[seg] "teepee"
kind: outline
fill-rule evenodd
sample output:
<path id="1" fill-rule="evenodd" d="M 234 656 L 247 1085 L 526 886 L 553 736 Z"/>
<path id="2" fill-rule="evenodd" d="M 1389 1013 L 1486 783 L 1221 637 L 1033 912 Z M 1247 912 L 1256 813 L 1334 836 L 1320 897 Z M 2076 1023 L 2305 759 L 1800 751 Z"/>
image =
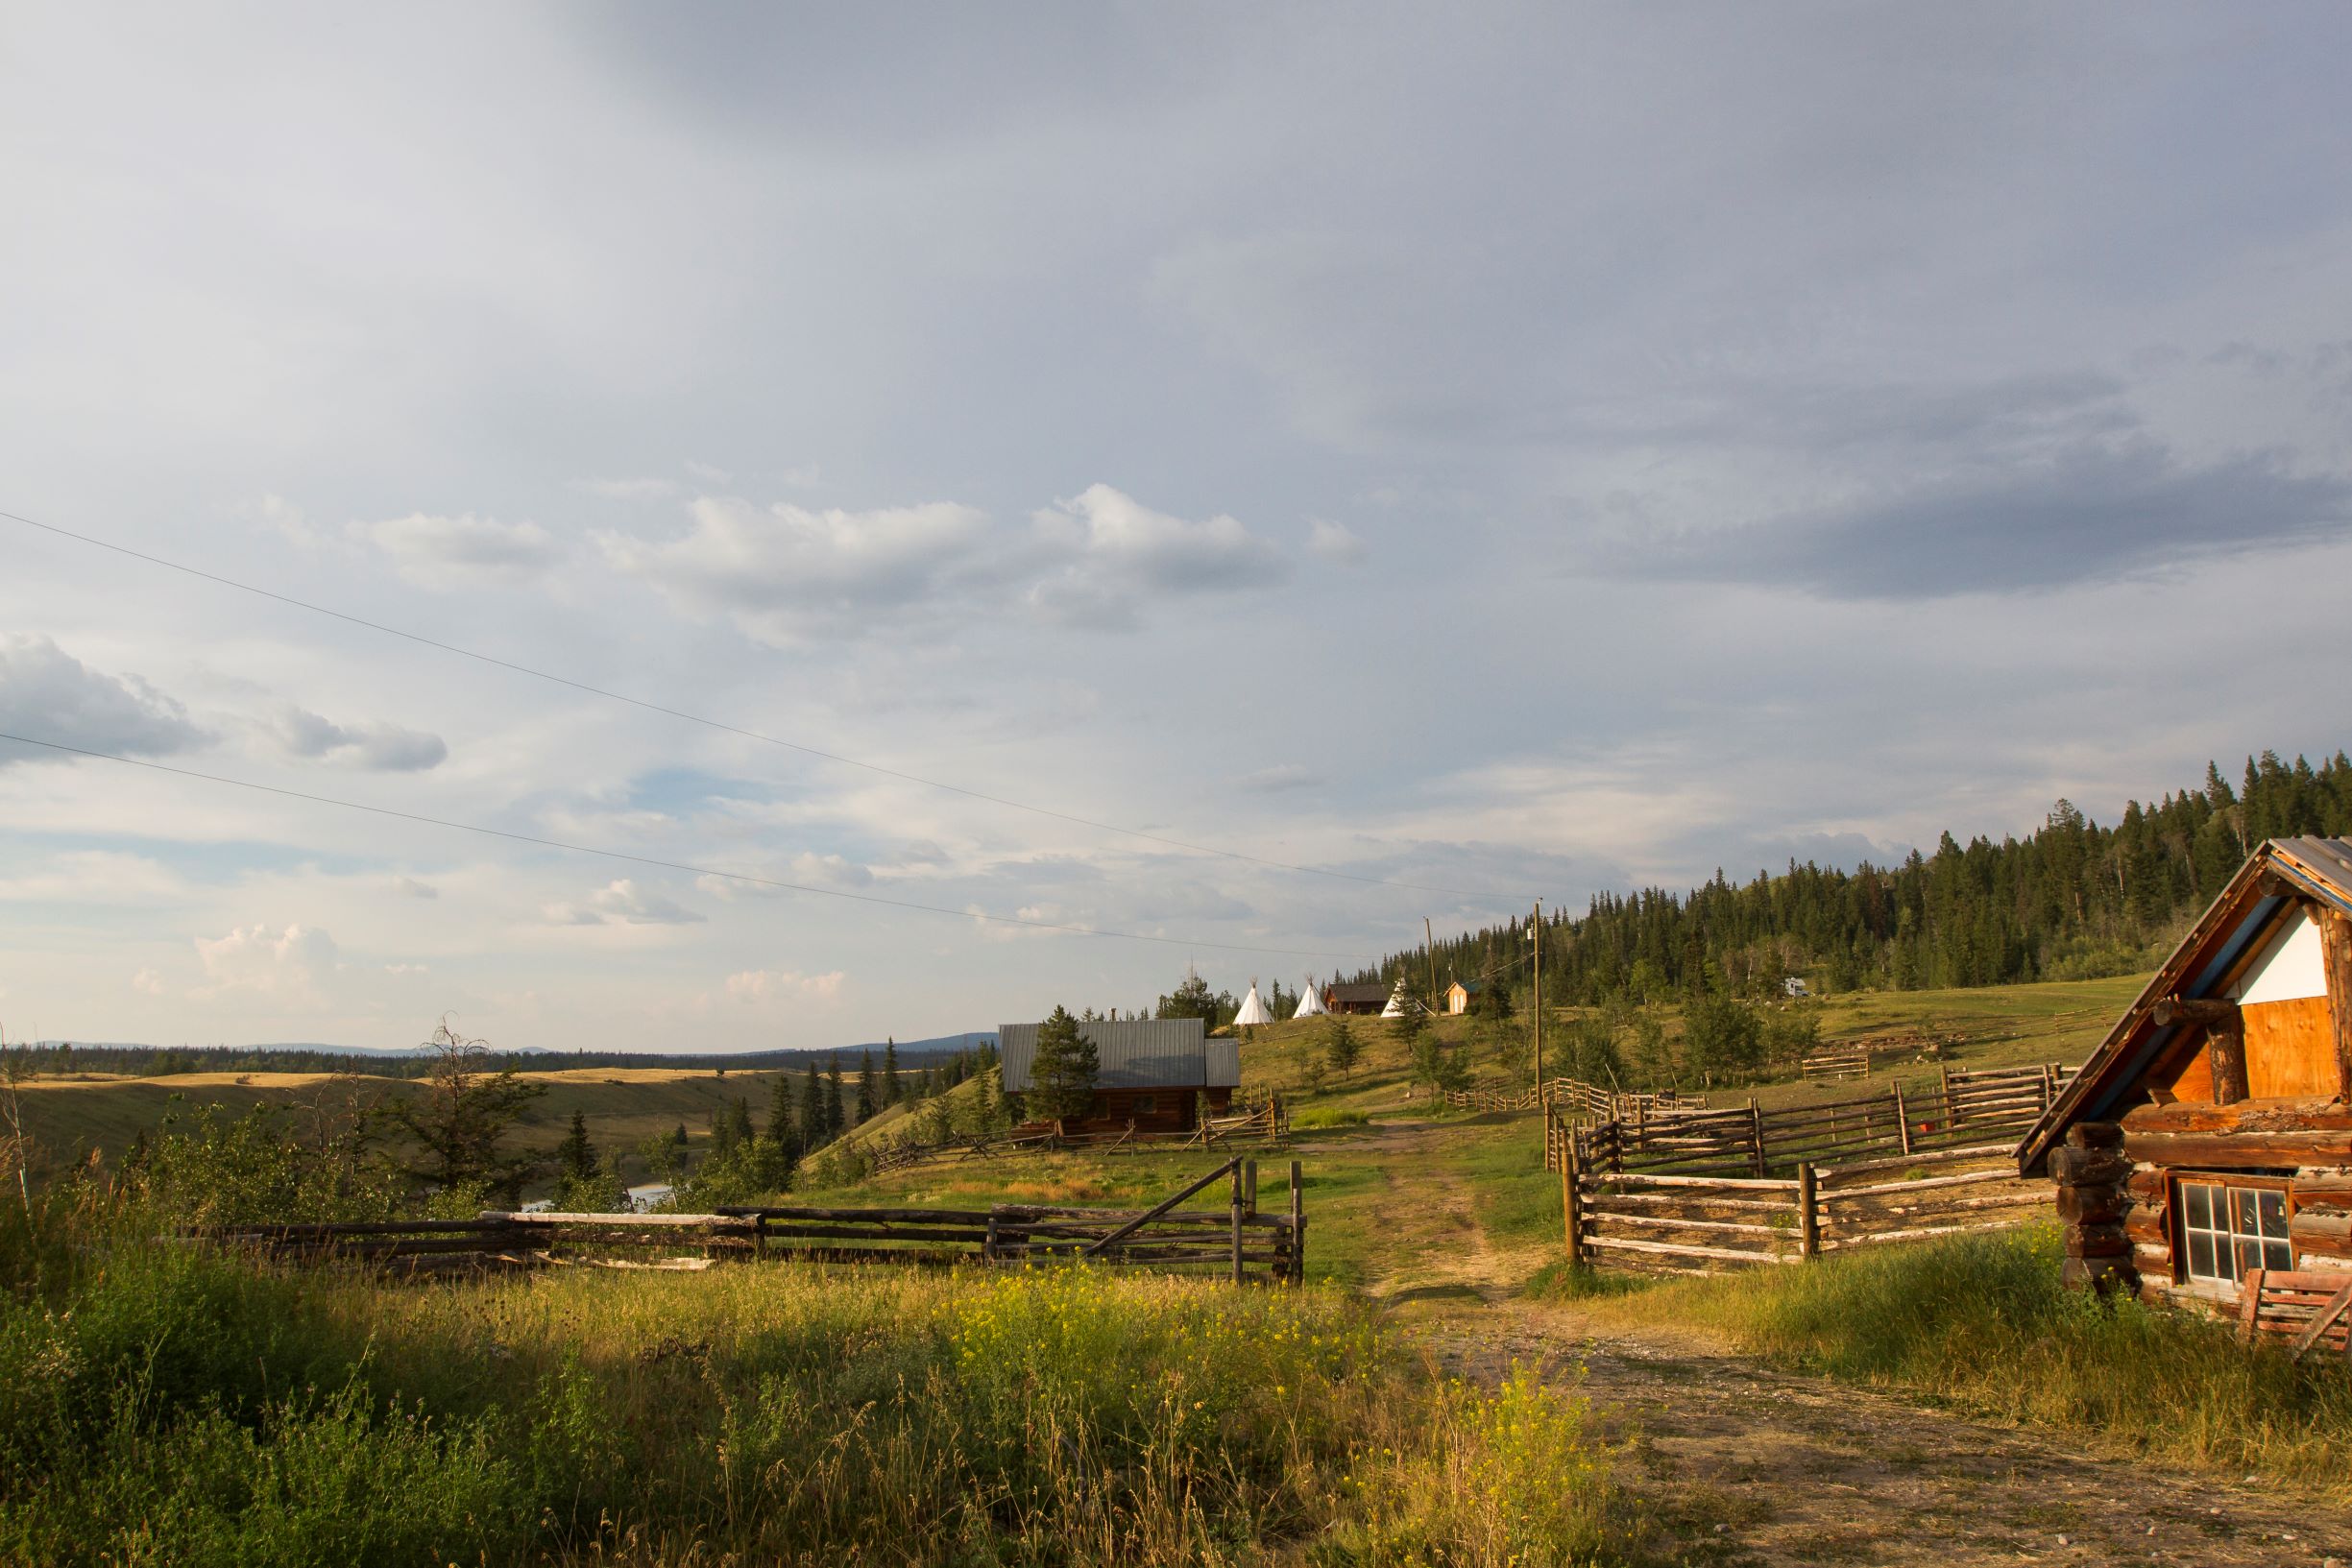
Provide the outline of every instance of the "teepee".
<path id="1" fill-rule="evenodd" d="M 1384 1018 L 1399 1018 L 1405 1016 L 1410 1005 L 1405 982 L 1401 977 L 1395 983 L 1389 1000 L 1380 1016 Z"/>
<path id="2" fill-rule="evenodd" d="M 1272 1014 L 1261 998 L 1254 977 L 1249 990 L 1234 1019 L 1235 1025 L 1249 1025 L 1269 1024 L 1274 1021 Z"/>
<path id="3" fill-rule="evenodd" d="M 1327 1010 L 1322 1001 L 1320 991 L 1310 976 L 1299 996 L 1299 1000 L 1294 1013 L 1294 1018 L 1304 1018 L 1325 1014 Z"/>

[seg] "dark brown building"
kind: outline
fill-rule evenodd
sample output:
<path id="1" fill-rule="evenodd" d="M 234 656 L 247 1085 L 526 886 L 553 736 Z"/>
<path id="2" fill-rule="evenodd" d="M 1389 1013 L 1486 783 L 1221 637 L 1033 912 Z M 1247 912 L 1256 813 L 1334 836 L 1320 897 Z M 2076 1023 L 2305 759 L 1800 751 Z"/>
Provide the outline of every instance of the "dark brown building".
<path id="1" fill-rule="evenodd" d="M 1080 1022 L 1079 1032 L 1094 1046 L 1098 1060 L 1097 1089 L 1087 1116 L 1077 1121 L 1063 1119 L 1065 1133 L 1123 1132 L 1131 1122 L 1138 1133 L 1185 1133 L 1197 1127 L 1197 1106 L 1203 1098 L 1213 1115 L 1226 1112 L 1239 1082 L 1239 1045 L 1233 1038 L 1208 1038 L 1203 1021 L 1196 1018 L 1176 1020 L 1127 1020 Z M 1001 1025 L 999 1034 L 1006 1094 L 1018 1096 L 1031 1088 L 1038 1024 Z"/>
<path id="2" fill-rule="evenodd" d="M 1363 1014 L 1377 1015 L 1384 1011 L 1392 994 L 1392 987 L 1386 984 L 1371 983 L 1368 984 L 1334 984 L 1326 987 L 1323 996 L 1325 1010 L 1337 1014 Z"/>
<path id="3" fill-rule="evenodd" d="M 2352 840 L 2291 837 L 2265 842 L 2233 880 L 2019 1147 L 2022 1171 L 2047 1170 L 2057 1180 L 2071 1281 L 2124 1284 L 2150 1300 L 2239 1306 L 2242 1283 L 2253 1270 L 2337 1271 L 2352 1282 Z"/>

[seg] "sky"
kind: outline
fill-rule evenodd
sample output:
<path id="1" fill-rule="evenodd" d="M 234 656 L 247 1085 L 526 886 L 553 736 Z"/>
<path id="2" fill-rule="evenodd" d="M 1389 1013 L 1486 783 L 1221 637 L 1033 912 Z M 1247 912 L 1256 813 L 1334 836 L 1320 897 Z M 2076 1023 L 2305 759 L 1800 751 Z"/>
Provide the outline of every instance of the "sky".
<path id="1" fill-rule="evenodd" d="M 1194 964 L 1221 988 L 1329 975 L 1443 930 L 1617 890 L 2031 830 L 2061 795 L 2099 818 L 2267 747 L 2328 754 L 2348 742 L 2343 592 L 2352 576 L 2352 14 L 2336 6 L 671 7 L 426 5 L 369 8 L 12 5 L 0 28 L 0 511 L 121 550 L 0 518 L 0 731 L 128 762 L 0 740 L 0 1032 L 91 1041 L 416 1043 L 444 1016 L 497 1046 L 725 1051 L 926 1037 L 1085 1006 L 1146 1006 Z"/>

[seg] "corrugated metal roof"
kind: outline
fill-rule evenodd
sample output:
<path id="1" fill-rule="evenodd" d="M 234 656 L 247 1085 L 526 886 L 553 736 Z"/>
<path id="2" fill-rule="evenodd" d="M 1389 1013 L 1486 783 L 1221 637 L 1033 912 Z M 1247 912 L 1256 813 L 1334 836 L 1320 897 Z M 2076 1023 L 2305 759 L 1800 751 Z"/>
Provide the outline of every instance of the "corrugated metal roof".
<path id="1" fill-rule="evenodd" d="M 1329 990 L 1330 999 L 1341 1001 L 1386 1001 L 1394 990 L 1390 985 L 1375 983 L 1334 984 Z"/>
<path id="2" fill-rule="evenodd" d="M 1131 1020 L 1080 1022 L 1080 1034 L 1094 1046 L 1098 1056 L 1098 1088 L 1236 1087 L 1239 1082 L 1238 1045 L 1233 1040 L 1207 1041 L 1202 1019 Z M 1006 1092 L 1022 1093 L 1033 1087 L 1031 1076 L 1038 1023 L 1003 1025 L 998 1031 Z"/>

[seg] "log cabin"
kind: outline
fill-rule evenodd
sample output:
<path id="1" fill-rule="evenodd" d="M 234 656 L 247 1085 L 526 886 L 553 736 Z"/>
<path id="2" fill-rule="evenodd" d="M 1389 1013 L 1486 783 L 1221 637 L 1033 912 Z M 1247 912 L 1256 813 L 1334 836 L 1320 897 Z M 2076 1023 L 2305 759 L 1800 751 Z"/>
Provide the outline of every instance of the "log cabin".
<path id="1" fill-rule="evenodd" d="M 1334 1014 L 1356 1015 L 1379 1015 L 1386 1008 L 1394 989 L 1385 983 L 1332 983 L 1326 987 L 1323 996 L 1326 1011 Z"/>
<path id="2" fill-rule="evenodd" d="M 1131 1125 L 1138 1134 L 1184 1134 L 1198 1127 L 1198 1106 L 1204 1101 L 1212 1115 L 1227 1112 L 1239 1081 L 1239 1044 L 1234 1038 L 1210 1038 L 1200 1018 L 1163 1020 L 1080 1021 L 1079 1032 L 1095 1049 L 1098 1064 L 1095 1095 L 1085 1117 L 1062 1120 L 1062 1131 L 1071 1135 L 1124 1132 Z M 1009 1097 L 1030 1091 L 1039 1024 L 1002 1025 L 999 1035 L 1005 1091 Z"/>
<path id="3" fill-rule="evenodd" d="M 2017 1149 L 2021 1172 L 2056 1178 L 2069 1284 L 2135 1290 L 2147 1301 L 2238 1309 L 2243 1281 L 2255 1270 L 2341 1271 L 2352 1281 L 2352 840 L 2304 837 L 2268 840 L 2252 855 Z"/>

